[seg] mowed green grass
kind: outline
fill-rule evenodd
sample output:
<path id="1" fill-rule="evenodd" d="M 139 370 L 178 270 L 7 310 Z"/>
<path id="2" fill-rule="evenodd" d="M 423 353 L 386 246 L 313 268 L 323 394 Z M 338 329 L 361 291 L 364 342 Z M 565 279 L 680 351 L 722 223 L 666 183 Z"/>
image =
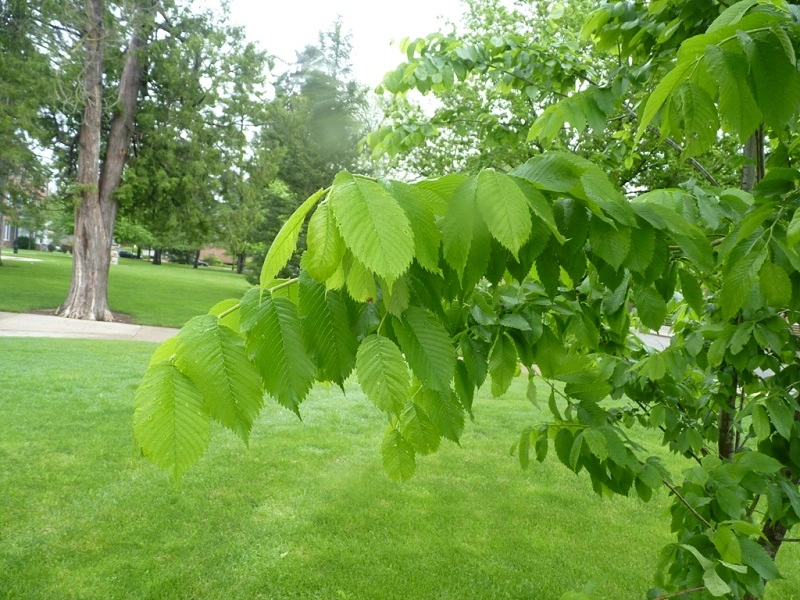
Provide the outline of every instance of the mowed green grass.
<path id="1" fill-rule="evenodd" d="M 381 469 L 379 448 L 385 420 L 353 386 L 346 393 L 318 386 L 304 405 L 302 422 L 270 400 L 254 428 L 249 449 L 225 430 L 216 428 L 209 451 L 176 489 L 166 475 L 136 453 L 131 433 L 132 399 L 154 345 L 137 343 L 3 338 L 0 347 L 0 598 L 51 599 L 211 599 L 349 598 L 368 599 L 558 599 L 563 591 L 599 581 L 596 597 L 616 600 L 644 598 L 662 545 L 670 541 L 666 496 L 658 493 L 648 505 L 633 498 L 599 498 L 590 491 L 586 477 L 573 475 L 551 458 L 523 473 L 507 450 L 522 427 L 543 418 L 525 399 L 524 382 L 518 380 L 502 400 L 481 395 L 476 407 L 476 422 L 468 425 L 460 447 L 446 442 L 438 454 L 420 459 L 416 476 L 408 483 L 392 483 Z M 772 589 L 773 600 L 798 598 L 800 555 L 791 545 L 781 551 L 780 564 L 788 579 Z"/>
<path id="2" fill-rule="evenodd" d="M 240 297 L 249 286 L 243 276 L 227 271 L 206 268 L 194 269 L 189 265 L 165 264 L 155 266 L 145 260 L 120 259 L 120 264 L 111 266 L 109 277 L 109 303 L 112 311 L 130 315 L 137 324 L 179 327 L 192 317 L 206 312 L 220 300 Z M 65 300 L 71 277 L 72 260 L 70 255 L 31 251 L 20 251 L 19 256 L 41 259 L 41 263 L 4 260 L 4 266 L 0 270 L 0 311 L 24 312 L 36 309 L 49 309 L 57 307 Z"/>

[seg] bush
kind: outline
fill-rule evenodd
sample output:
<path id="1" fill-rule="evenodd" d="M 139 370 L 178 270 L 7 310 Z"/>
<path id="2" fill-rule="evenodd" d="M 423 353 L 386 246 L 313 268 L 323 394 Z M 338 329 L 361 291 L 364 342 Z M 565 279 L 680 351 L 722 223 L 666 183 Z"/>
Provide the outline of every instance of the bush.
<path id="1" fill-rule="evenodd" d="M 195 258 L 196 250 L 170 249 L 165 249 L 164 252 L 167 256 L 170 262 L 181 264 L 193 264 Z"/>
<path id="2" fill-rule="evenodd" d="M 56 250 L 56 246 L 52 242 L 47 244 L 47 251 L 51 253 L 55 251 Z"/>
<path id="3" fill-rule="evenodd" d="M 223 264 L 221 259 L 217 256 L 213 254 L 211 254 L 204 259 L 206 263 L 210 266 L 220 266 Z"/>
<path id="4" fill-rule="evenodd" d="M 17 248 L 27 250 L 35 249 L 35 243 L 33 239 L 28 236 L 19 236 L 16 238 L 17 242 Z"/>

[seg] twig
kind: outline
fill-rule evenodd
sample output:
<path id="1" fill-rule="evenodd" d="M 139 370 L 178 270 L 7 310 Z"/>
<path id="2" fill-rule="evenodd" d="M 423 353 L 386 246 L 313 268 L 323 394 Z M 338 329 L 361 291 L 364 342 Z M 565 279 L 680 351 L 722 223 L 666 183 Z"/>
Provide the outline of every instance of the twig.
<path id="1" fill-rule="evenodd" d="M 707 588 L 704 586 L 700 586 L 688 589 L 677 592 L 667 594 L 656 597 L 654 600 L 665 600 L 682 596 L 692 593 L 705 590 Z"/>
<path id="2" fill-rule="evenodd" d="M 708 527 L 713 530 L 716 528 L 700 514 L 680 493 L 676 488 L 665 479 L 662 478 L 662 481 L 679 499 L 696 517 Z"/>

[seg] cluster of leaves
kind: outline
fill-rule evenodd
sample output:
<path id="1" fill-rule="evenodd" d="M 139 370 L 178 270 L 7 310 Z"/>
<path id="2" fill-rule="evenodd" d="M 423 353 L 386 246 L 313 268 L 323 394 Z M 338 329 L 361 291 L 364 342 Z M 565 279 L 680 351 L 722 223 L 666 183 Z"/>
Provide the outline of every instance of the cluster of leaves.
<path id="1" fill-rule="evenodd" d="M 313 194 L 285 223 L 266 256 L 259 286 L 197 318 L 157 352 L 136 397 L 135 432 L 146 454 L 177 478 L 204 452 L 213 418 L 246 439 L 265 391 L 295 413 L 314 381 L 342 382 L 354 373 L 366 395 L 389 418 L 381 452 L 391 477 L 406 479 L 414 473 L 417 457 L 436 451 L 442 438 L 458 442 L 478 388 L 486 382 L 496 396 L 505 393 L 515 375 L 528 374 L 530 401 L 537 401 L 537 379 L 549 386 L 547 403 L 552 419 L 526 424 L 513 450 L 524 468 L 552 452 L 571 471 L 587 473 L 595 492 L 637 496 L 646 501 L 663 485 L 673 494 L 672 527 L 677 540 L 664 549 L 652 596 L 761 598 L 767 582 L 779 576 L 773 560 L 787 532 L 800 521 L 800 407 L 797 396 L 800 342 L 793 329 L 800 303 L 800 170 L 774 167 L 752 190 L 697 185 L 652 189 L 627 200 L 599 166 L 570 152 L 543 152 L 506 173 L 492 169 L 405 184 L 339 172 L 331 187 Z M 650 52 L 668 54 L 679 29 L 695 36 L 680 44 L 676 65 L 653 91 L 642 114 L 640 134 L 652 123 L 683 139 L 687 156 L 718 143 L 717 123 L 739 139 L 749 139 L 762 123 L 784 144 L 796 118 L 795 13 L 783 2 L 743 0 L 709 18 L 706 5 L 698 19 L 707 32 L 669 23 L 692 7 L 690 2 L 607 5 L 605 24 L 627 19 L 641 27 Z M 690 461 L 683 474 L 674 474 L 627 433 L 638 426 L 660 432 L 665 447 Z M 636 326 L 656 330 L 671 325 L 672 340 L 664 350 L 649 348 L 637 335 Z M 299 278 L 276 279 L 295 251 L 309 216 Z M 601 91 L 599 85 L 586 93 L 574 106 L 593 106 L 586 98 Z M 788 92 L 779 98 L 773 87 L 782 76 Z M 397 85 L 409 83 L 405 70 Z"/>

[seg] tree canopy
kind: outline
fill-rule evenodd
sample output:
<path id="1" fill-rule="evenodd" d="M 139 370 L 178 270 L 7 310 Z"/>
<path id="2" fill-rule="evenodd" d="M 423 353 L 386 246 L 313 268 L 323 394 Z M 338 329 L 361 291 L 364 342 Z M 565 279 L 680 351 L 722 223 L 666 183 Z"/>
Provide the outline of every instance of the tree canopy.
<path id="1" fill-rule="evenodd" d="M 493 26 L 462 39 L 438 34 L 406 43 L 408 62 L 386 77 L 384 88 L 397 95 L 413 89 L 443 95 L 462 94 L 479 104 L 507 95 L 510 114 L 488 109 L 487 130 L 474 129 L 477 149 L 506 116 L 520 124 L 509 139 L 531 144 L 516 165 L 511 151 L 499 163 L 457 162 L 465 171 L 409 183 L 340 172 L 289 216 L 269 249 L 257 287 L 195 319 L 156 352 L 135 399 L 134 432 L 145 453 L 177 480 L 205 452 L 213 419 L 247 440 L 265 393 L 296 414 L 314 381 L 342 382 L 352 375 L 388 422 L 381 448 L 385 470 L 396 479 L 412 477 L 420 457 L 436 451 L 442 439 L 457 442 L 473 409 L 475 390 L 486 383 L 494 395 L 504 394 L 514 377 L 526 374 L 530 401 L 546 403 L 552 417 L 545 422 L 524 422 L 514 452 L 523 468 L 553 452 L 570 471 L 587 473 L 597 494 L 650 496 L 662 488 L 672 496 L 671 519 L 676 541 L 664 548 L 650 598 L 761 598 L 768 582 L 780 576 L 773 560 L 789 530 L 800 521 L 800 417 L 797 319 L 800 306 L 800 171 L 794 168 L 800 86 L 796 55 L 800 9 L 780 0 L 743 0 L 737 3 L 661 1 L 602 3 L 589 12 L 580 36 L 593 47 L 584 53 L 557 23 L 586 2 L 551 4 L 536 17 L 543 27 L 518 32 Z M 371 140 L 395 149 L 440 143 L 436 128 L 409 131 L 400 121 Z M 628 433 L 640 427 L 657 433 L 664 448 L 685 459 L 690 467 L 677 473 Z M 286 280 L 277 277 L 294 252 L 308 220 L 300 276 Z M 667 348 L 650 348 L 639 332 L 668 326 L 672 334 Z M 447 127 L 457 126 L 457 115 L 438 114 Z M 543 383 L 547 398 L 538 399 L 537 382 Z"/>

